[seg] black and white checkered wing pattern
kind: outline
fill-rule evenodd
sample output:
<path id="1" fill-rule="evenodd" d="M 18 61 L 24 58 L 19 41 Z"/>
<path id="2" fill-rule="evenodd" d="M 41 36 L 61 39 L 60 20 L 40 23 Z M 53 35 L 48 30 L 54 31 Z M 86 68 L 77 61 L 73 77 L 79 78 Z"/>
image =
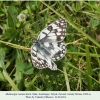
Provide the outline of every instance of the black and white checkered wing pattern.
<path id="1" fill-rule="evenodd" d="M 42 53 L 37 50 L 36 46 L 32 45 L 34 46 L 31 46 L 31 55 L 32 63 L 35 65 L 33 66 L 39 69 L 47 68 L 48 67 L 52 70 L 57 70 L 57 68 L 56 64 L 52 61 L 51 60 L 47 54 L 46 58 Z"/>
<path id="2" fill-rule="evenodd" d="M 50 68 L 52 70 L 57 70 L 57 65 L 52 61 L 56 61 L 62 59 L 65 55 L 66 51 L 65 49 L 65 45 L 66 44 L 62 43 L 62 41 L 65 37 L 66 33 L 66 23 L 64 19 L 61 18 L 56 21 L 47 26 L 44 30 L 41 31 L 37 39 L 36 43 L 32 46 L 31 47 L 31 56 L 32 62 L 36 68 L 41 69 L 46 68 Z"/>
<path id="3" fill-rule="evenodd" d="M 56 21 L 47 26 L 44 30 L 41 31 L 38 37 L 38 41 L 39 39 L 42 43 L 42 40 L 44 42 L 48 42 L 46 41 L 51 42 L 57 41 L 55 42 L 60 41 L 61 41 L 65 38 L 66 32 L 66 21 L 63 19 L 61 18 Z"/>
<path id="4" fill-rule="evenodd" d="M 61 59 L 65 56 L 66 52 L 66 48 L 64 43 L 60 42 L 56 45 L 62 50 L 60 50 L 53 55 L 52 58 L 53 61 L 56 61 Z"/>

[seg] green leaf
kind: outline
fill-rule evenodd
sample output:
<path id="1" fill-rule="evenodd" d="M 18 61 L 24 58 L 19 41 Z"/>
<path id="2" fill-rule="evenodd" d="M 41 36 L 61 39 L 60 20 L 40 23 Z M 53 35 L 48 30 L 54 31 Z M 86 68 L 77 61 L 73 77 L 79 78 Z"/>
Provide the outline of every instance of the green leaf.
<path id="1" fill-rule="evenodd" d="M 15 7 L 14 6 L 10 6 L 12 7 L 9 7 L 8 12 L 8 26 L 12 28 L 15 28 L 17 16 L 15 15 L 17 15 L 17 11 Z"/>
<path id="2" fill-rule="evenodd" d="M 12 29 L 10 28 L 5 32 L 4 37 L 5 37 L 9 39 L 10 39 L 14 38 L 17 34 L 15 33 L 17 33 L 16 29 Z"/>
<path id="3" fill-rule="evenodd" d="M 91 24 L 94 28 L 95 27 L 100 24 L 100 21 L 94 18 L 91 18 L 90 22 L 90 26 Z"/>
<path id="4" fill-rule="evenodd" d="M 32 65 L 23 63 L 24 62 L 17 62 L 16 67 L 17 67 L 17 71 L 18 70 L 25 74 L 32 74 L 33 73 L 33 69 Z"/>

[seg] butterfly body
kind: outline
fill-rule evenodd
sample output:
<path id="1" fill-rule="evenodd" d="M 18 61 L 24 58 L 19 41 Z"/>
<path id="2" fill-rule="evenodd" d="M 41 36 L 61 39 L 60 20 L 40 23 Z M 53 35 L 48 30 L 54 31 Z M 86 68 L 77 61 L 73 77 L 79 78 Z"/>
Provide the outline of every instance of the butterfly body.
<path id="1" fill-rule="evenodd" d="M 63 58 L 64 57 L 66 52 L 65 48 L 65 44 L 63 43 L 62 42 L 63 38 L 64 39 L 66 32 L 66 24 L 65 20 L 61 18 L 61 19 L 58 20 L 54 22 L 48 26 L 42 31 L 40 33 L 38 37 L 36 42 L 32 44 L 34 45 L 31 46 L 31 54 L 32 62 L 36 68 L 40 69 L 47 68 L 47 67 L 51 69 L 52 70 L 57 70 L 57 66 L 53 61 L 59 60 Z"/>
<path id="2" fill-rule="evenodd" d="M 45 57 L 45 55 L 51 56 L 49 55 L 51 55 L 49 50 L 43 45 L 44 44 L 39 41 L 38 40 L 35 44 L 36 47 L 39 52 Z"/>

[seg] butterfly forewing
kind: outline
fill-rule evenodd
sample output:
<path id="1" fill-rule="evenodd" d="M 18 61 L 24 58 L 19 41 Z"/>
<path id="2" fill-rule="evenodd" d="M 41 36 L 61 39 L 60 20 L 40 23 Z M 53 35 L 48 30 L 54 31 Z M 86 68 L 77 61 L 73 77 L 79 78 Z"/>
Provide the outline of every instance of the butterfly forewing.
<path id="1" fill-rule="evenodd" d="M 64 19 L 61 18 L 56 21 L 47 26 L 44 30 L 41 31 L 37 39 L 36 43 L 32 45 L 31 50 L 31 56 L 32 62 L 36 68 L 40 69 L 47 68 L 47 67 L 51 69 L 52 70 L 57 70 L 57 66 L 53 61 L 59 60 L 63 58 L 64 57 L 66 52 L 65 48 L 65 44 L 61 42 L 63 41 L 62 40 L 65 38 L 66 32 L 66 23 Z"/>
<path id="2" fill-rule="evenodd" d="M 38 40 L 41 40 L 42 42 L 42 40 L 50 42 L 55 41 L 61 41 L 65 38 L 66 32 L 66 23 L 64 19 L 61 18 L 56 21 L 47 26 L 45 29 L 41 31 L 38 37 Z"/>

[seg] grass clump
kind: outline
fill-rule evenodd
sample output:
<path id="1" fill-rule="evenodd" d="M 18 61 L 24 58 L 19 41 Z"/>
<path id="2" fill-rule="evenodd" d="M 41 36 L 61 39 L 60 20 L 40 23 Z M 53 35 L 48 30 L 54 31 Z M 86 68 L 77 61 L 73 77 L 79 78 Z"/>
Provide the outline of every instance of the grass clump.
<path id="1" fill-rule="evenodd" d="M 96 90 L 96 91 L 100 90 L 100 35 L 100 2 L 98 1 L 44 1 L 18 1 L 14 2 L 5 1 L 7 2 L 1 1 L 0 4 L 0 39 L 0 83 L 1 87 L 0 89 L 1 91 L 6 90 L 11 90 L 38 91 L 73 91 L 81 91 L 86 90 L 91 91 Z M 41 30 L 43 29 L 52 22 L 60 18 L 60 17 L 64 18 L 66 20 L 67 24 L 67 32 L 64 41 L 66 45 L 66 53 L 65 57 L 61 60 L 56 62 L 58 69 L 57 71 L 51 71 L 50 69 L 46 69 L 40 70 L 33 67 L 30 56 L 30 50 L 31 44 L 32 46 L 31 40 L 36 39 Z"/>

